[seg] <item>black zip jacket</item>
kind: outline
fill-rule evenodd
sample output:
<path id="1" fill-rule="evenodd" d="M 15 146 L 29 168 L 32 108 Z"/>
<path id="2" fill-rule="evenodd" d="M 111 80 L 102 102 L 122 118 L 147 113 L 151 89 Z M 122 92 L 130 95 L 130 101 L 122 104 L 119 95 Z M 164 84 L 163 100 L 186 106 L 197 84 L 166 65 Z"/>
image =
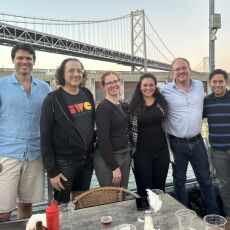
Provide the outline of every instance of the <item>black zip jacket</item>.
<path id="1" fill-rule="evenodd" d="M 55 159 L 75 159 L 79 161 L 88 157 L 93 150 L 95 140 L 95 136 L 94 129 L 95 122 L 93 122 L 92 132 L 92 136 L 90 142 L 86 145 L 86 141 L 78 128 L 74 123 L 73 119 L 68 109 L 67 103 L 65 101 L 63 95 L 63 89 L 61 86 L 60 88 L 48 94 L 44 101 L 42 106 L 40 122 L 41 142 L 41 151 L 44 165 L 47 172 L 50 178 L 57 176 L 60 172 L 57 166 L 56 167 Z M 93 96 L 91 92 L 86 88 L 83 87 L 81 88 L 87 96 L 92 106 L 93 110 L 93 120 L 95 120 L 95 106 Z"/>

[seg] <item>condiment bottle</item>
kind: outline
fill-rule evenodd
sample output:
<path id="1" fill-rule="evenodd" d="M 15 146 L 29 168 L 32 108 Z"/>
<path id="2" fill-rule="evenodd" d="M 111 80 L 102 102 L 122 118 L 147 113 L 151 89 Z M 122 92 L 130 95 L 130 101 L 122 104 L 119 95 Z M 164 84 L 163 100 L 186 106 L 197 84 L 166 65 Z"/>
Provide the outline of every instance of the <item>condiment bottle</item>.
<path id="1" fill-rule="evenodd" d="M 145 215 L 144 226 L 144 230 L 152 230 L 153 228 L 153 224 L 152 215 L 151 211 L 145 211 Z"/>
<path id="2" fill-rule="evenodd" d="M 59 219 L 59 208 L 55 205 L 53 201 L 52 200 L 50 205 L 46 210 L 46 215 L 47 229 L 50 230 L 60 230 Z"/>
<path id="3" fill-rule="evenodd" d="M 32 230 L 47 230 L 47 228 L 42 225 L 42 221 L 37 221 L 36 223 L 36 227 Z"/>

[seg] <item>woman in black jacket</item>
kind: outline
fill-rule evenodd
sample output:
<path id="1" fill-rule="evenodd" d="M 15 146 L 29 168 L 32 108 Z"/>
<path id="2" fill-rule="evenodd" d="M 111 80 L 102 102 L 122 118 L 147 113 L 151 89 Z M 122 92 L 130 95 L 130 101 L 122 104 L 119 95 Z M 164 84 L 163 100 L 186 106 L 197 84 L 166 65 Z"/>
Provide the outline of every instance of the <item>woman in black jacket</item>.
<path id="1" fill-rule="evenodd" d="M 72 191 L 84 191 L 89 189 L 93 170 L 93 166 L 91 156 L 95 139 L 94 132 L 94 119 L 95 109 L 93 95 L 89 90 L 82 86 L 86 78 L 86 76 L 83 65 L 78 59 L 72 58 L 68 58 L 63 61 L 56 72 L 56 78 L 58 82 L 62 87 L 50 93 L 43 102 L 40 124 L 41 136 L 41 148 L 44 165 L 50 179 L 50 182 L 54 189 L 54 199 L 61 203 L 67 203 L 70 199 L 70 195 Z"/>

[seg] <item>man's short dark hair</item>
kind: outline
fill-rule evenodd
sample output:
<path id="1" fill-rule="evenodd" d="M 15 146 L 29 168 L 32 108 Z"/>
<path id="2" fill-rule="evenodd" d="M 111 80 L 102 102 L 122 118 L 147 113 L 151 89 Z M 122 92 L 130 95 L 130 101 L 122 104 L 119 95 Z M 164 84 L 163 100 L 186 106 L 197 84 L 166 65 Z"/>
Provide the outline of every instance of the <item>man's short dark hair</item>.
<path id="1" fill-rule="evenodd" d="M 227 81 L 229 77 L 228 76 L 227 72 L 225 70 L 221 69 L 216 69 L 212 71 L 209 75 L 209 80 L 211 81 L 214 76 L 214 75 L 218 74 L 222 74 L 225 80 Z"/>
<path id="2" fill-rule="evenodd" d="M 16 43 L 18 44 L 14 45 L 11 51 L 11 56 L 12 60 L 14 60 L 16 53 L 19 50 L 25 50 L 29 52 L 29 53 L 33 55 L 34 62 L 36 59 L 35 51 L 34 49 L 30 44 L 24 43 Z"/>

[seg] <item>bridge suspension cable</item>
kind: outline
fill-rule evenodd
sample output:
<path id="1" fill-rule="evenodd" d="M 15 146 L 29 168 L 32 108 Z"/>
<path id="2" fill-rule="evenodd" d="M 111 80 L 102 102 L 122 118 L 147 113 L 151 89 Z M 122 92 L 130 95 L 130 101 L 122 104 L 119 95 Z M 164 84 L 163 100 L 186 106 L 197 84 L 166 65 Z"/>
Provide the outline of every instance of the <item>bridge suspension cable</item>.
<path id="1" fill-rule="evenodd" d="M 193 68 L 194 71 L 201 72 L 208 72 L 209 70 L 209 66 L 208 57 L 204 57 L 200 62 L 200 63 Z"/>
<path id="2" fill-rule="evenodd" d="M 158 51 L 158 55 L 160 55 L 164 58 L 165 61 L 170 62 L 175 58 L 175 56 L 172 52 L 167 46 L 166 44 L 160 36 L 150 21 L 146 15 L 145 14 L 145 18 L 147 22 L 146 25 L 146 37 L 148 40 L 152 45 L 155 49 L 155 51 L 154 56 L 155 54 L 156 56 Z M 159 42 L 158 46 L 157 44 L 156 46 L 156 42 Z M 163 54 L 164 50 L 167 54 L 167 57 L 165 53 L 164 52 Z M 158 56 L 158 61 L 160 57 Z M 156 58 L 155 56 L 154 58 Z"/>
<path id="3" fill-rule="evenodd" d="M 164 55 L 160 50 L 154 43 L 150 37 L 146 34 L 146 39 L 147 37 L 149 41 L 153 46 L 156 50 L 156 52 L 157 50 L 159 54 L 160 53 L 165 59 L 166 60 L 169 62 L 171 62 L 171 60 Z"/>
<path id="4" fill-rule="evenodd" d="M 45 46 L 46 43 L 52 47 L 58 43 L 53 43 L 54 40 L 62 43 L 61 47 L 66 47 L 70 52 L 75 49 L 79 50 L 80 45 L 86 48 L 85 52 L 95 54 L 100 56 L 107 55 L 104 53 L 117 51 L 118 57 L 135 58 L 142 62 L 144 57 L 145 70 L 147 66 L 155 66 L 159 69 L 169 69 L 169 62 L 175 57 L 166 45 L 157 32 L 149 20 L 145 15 L 144 10 L 138 11 L 130 14 L 110 19 L 98 20 L 78 20 L 56 19 L 52 19 L 19 15 L 0 12 L 0 23 L 5 23 L 6 26 L 0 27 L 4 34 L 15 42 L 17 38 L 21 40 L 29 38 L 33 42 L 36 44 L 37 42 L 41 43 L 42 38 Z M 142 19 L 146 19 L 147 23 L 146 29 Z M 17 29 L 21 34 L 18 38 L 16 33 Z M 138 17 L 133 22 L 135 24 L 131 24 L 133 17 Z M 142 51 L 143 43 L 147 52 Z M 5 28 L 12 25 L 9 30 L 3 28 Z M 72 46 L 67 46 L 67 40 Z M 15 33 L 11 33 L 11 31 L 15 30 Z M 91 46 L 93 51 L 88 48 Z M 142 15 L 138 15 L 140 11 Z M 134 30 L 134 36 L 132 39 L 133 33 Z M 132 52 L 134 48 L 136 51 Z M 139 64 L 135 63 L 134 66 Z"/>
<path id="5" fill-rule="evenodd" d="M 13 25 L 42 32 L 43 33 L 50 34 L 69 39 L 91 44 L 96 46 L 103 47 L 108 49 L 130 53 L 131 48 L 130 39 L 130 15 L 126 15 L 110 19 L 100 20 L 78 20 L 56 19 L 52 19 L 36 17 L 24 16 L 6 13 L 0 13 L 0 21 L 7 23 L 13 24 Z"/>
<path id="6" fill-rule="evenodd" d="M 110 19 L 98 20 L 77 20 L 59 19 L 45 18 L 35 17 L 25 16 L 13 14 L 3 13 L 5 12 L 0 12 L 0 15 L 10 17 L 14 17 L 15 19 L 15 20 L 11 20 L 7 19 L 1 20 L 5 22 L 21 23 L 25 23 L 25 21 L 20 21 L 16 20 L 16 18 L 21 18 L 25 20 L 33 20 L 31 21 L 26 21 L 27 24 L 46 24 L 50 25 L 52 21 L 53 22 L 56 22 L 51 24 L 54 25 L 72 25 L 87 24 L 91 24 L 100 23 L 118 20 L 130 17 L 130 14 L 119 17 L 114 18 Z M 35 22 L 34 20 L 43 21 L 41 22 Z"/>

